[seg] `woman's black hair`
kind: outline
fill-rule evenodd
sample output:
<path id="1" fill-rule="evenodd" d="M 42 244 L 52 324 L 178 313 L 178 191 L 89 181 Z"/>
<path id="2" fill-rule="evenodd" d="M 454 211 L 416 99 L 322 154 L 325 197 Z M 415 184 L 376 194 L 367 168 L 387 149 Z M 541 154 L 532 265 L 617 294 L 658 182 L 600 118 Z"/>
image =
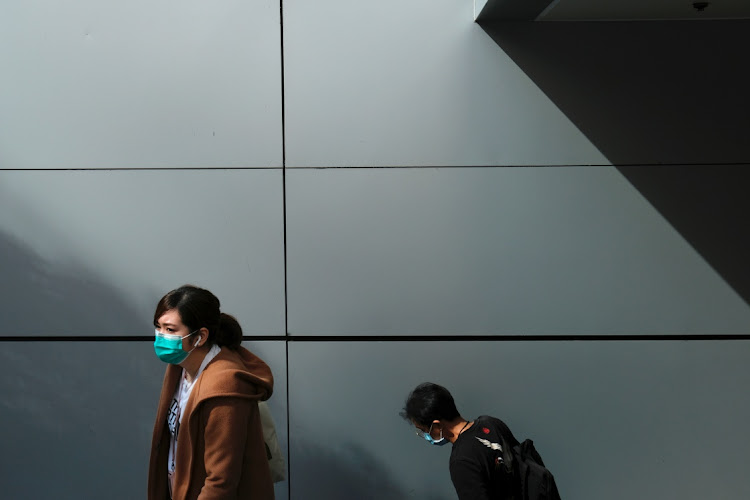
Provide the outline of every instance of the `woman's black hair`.
<path id="1" fill-rule="evenodd" d="M 436 384 L 427 382 L 419 385 L 408 395 L 404 408 L 399 414 L 405 419 L 425 427 L 429 427 L 434 420 L 452 421 L 460 416 L 452 396 L 446 388 Z"/>
<path id="2" fill-rule="evenodd" d="M 166 312 L 173 309 L 178 311 L 182 321 L 191 332 L 205 327 L 209 331 L 207 342 L 235 350 L 240 346 L 242 339 L 242 330 L 237 320 L 233 316 L 220 312 L 220 301 L 214 294 L 209 291 L 193 285 L 185 285 L 169 292 L 163 296 L 157 305 L 154 315 L 154 324 L 158 324 L 158 319 Z"/>

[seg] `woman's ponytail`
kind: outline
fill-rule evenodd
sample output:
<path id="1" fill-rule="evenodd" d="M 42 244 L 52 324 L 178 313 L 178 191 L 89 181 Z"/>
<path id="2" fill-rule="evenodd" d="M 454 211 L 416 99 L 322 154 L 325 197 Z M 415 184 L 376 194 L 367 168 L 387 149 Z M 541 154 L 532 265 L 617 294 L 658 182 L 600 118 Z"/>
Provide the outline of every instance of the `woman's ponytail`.
<path id="1" fill-rule="evenodd" d="M 230 349 L 235 350 L 239 348 L 243 337 L 242 329 L 238 321 L 232 316 L 222 312 L 220 315 L 218 327 L 213 337 L 214 343 L 220 346 L 224 346 Z"/>

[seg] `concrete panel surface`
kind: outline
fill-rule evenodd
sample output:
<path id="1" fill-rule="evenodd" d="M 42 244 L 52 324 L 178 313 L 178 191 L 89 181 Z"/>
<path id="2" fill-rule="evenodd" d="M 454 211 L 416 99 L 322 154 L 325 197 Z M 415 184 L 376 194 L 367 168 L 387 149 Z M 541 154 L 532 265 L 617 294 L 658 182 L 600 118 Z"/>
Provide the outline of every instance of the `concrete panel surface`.
<path id="1" fill-rule="evenodd" d="M 3 263 L 3 278 L 0 282 L 1 335 L 152 335 L 152 316 L 156 303 L 165 292 L 189 282 L 209 289 L 221 299 L 223 311 L 237 316 L 247 335 L 284 335 L 284 280 L 282 175 L 279 170 L 93 171 L 0 171 L 0 259 Z"/>
<path id="2" fill-rule="evenodd" d="M 338 0 L 288 0 L 284 2 L 285 117 L 286 161 L 287 167 L 529 165 L 610 164 L 604 156 L 474 21 L 473 2 L 466 0 L 384 0 L 373 3 Z"/>
<path id="3" fill-rule="evenodd" d="M 557 167 L 551 168 L 361 169 L 289 170 L 286 179 L 287 192 L 288 324 L 292 335 L 421 335 L 425 334 L 600 335 L 743 334 L 750 328 L 750 308 L 614 167 Z"/>
<path id="4" fill-rule="evenodd" d="M 0 5 L 0 66 L 3 72 L 0 88 L 0 168 L 138 168 L 213 167 L 280 167 L 282 162 L 280 16 L 278 0 L 247 2 L 232 0 L 171 2 L 167 0 L 140 0 L 118 3 L 91 0 L 41 1 L 5 0 Z"/>
<path id="5" fill-rule="evenodd" d="M 447 500 L 456 498 L 447 469 L 451 446 L 431 447 L 398 414 L 410 389 L 427 380 L 446 386 L 453 394 L 460 413 L 470 419 L 485 413 L 505 420 L 518 439 L 531 438 L 556 478 L 562 498 L 585 500 L 648 498 L 674 498 L 697 500 L 708 498 L 742 499 L 750 497 L 750 485 L 746 478 L 746 451 L 750 445 L 750 404 L 745 396 L 750 377 L 750 341 L 650 341 L 536 342 L 293 342 L 289 344 L 292 498 L 360 499 L 419 499 Z"/>

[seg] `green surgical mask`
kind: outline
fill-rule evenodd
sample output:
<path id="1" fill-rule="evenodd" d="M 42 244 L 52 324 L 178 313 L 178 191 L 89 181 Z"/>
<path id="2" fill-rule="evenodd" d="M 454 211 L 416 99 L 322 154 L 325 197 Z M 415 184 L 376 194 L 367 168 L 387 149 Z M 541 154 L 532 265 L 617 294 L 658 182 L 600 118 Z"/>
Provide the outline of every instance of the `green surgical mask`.
<path id="1" fill-rule="evenodd" d="M 155 334 L 154 349 L 157 356 L 161 361 L 172 364 L 178 364 L 184 361 L 188 356 L 197 346 L 194 344 L 194 348 L 187 352 L 182 349 L 182 340 L 193 335 L 200 330 L 197 330 L 185 336 L 181 337 L 177 335 L 166 334 L 155 330 Z"/>

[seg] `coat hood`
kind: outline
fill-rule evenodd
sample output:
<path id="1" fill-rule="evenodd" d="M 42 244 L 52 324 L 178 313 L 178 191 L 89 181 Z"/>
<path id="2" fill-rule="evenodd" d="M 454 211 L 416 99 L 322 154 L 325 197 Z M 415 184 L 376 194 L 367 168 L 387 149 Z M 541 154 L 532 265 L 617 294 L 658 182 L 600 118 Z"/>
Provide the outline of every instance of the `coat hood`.
<path id="1" fill-rule="evenodd" d="M 271 397 L 273 390 L 273 376 L 270 368 L 262 359 L 243 347 L 233 350 L 223 347 L 219 353 L 206 367 L 203 375 L 209 375 L 199 377 L 191 395 L 196 404 L 209 398 L 225 396 L 244 398 L 260 401 L 265 401 Z"/>

